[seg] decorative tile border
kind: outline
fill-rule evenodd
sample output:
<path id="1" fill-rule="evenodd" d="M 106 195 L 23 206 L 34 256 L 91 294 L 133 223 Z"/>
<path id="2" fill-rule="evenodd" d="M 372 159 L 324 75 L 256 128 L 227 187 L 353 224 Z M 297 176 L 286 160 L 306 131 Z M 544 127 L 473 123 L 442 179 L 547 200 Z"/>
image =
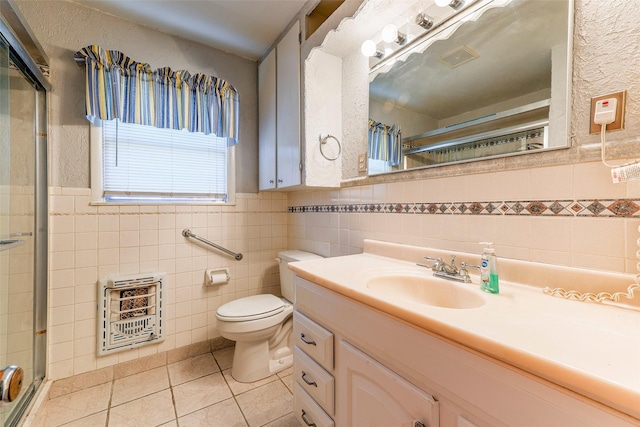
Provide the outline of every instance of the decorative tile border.
<path id="1" fill-rule="evenodd" d="M 327 205 L 293 206 L 288 207 L 288 213 L 370 213 L 439 215 L 443 214 L 464 215 L 508 215 L 558 217 L 640 217 L 640 200 L 622 199 L 579 199 L 581 200 L 517 201 L 452 202 L 387 203 L 343 204 Z"/>

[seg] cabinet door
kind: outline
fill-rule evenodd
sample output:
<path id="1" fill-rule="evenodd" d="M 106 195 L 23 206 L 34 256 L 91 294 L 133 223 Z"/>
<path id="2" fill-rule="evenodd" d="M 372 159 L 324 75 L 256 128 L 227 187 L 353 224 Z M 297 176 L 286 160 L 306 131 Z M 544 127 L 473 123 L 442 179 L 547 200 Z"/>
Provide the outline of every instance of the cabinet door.
<path id="1" fill-rule="evenodd" d="M 336 381 L 338 386 L 338 403 L 343 406 L 335 409 L 339 412 L 338 425 L 361 426 L 391 426 L 414 427 L 417 421 L 428 427 L 437 427 L 439 422 L 438 403 L 429 395 L 384 366 L 344 341 L 340 341 L 338 360 L 338 377 Z"/>
<path id="2" fill-rule="evenodd" d="M 300 64 L 299 22 L 296 22 L 277 46 L 277 82 L 276 86 L 277 96 L 277 117 L 276 121 L 277 145 L 277 187 L 282 188 L 301 184 L 301 171 L 299 166 L 301 161 L 300 146 Z"/>
<path id="3" fill-rule="evenodd" d="M 274 48 L 259 66 L 258 75 L 259 117 L 259 189 L 263 190 L 276 188 L 276 51 Z"/>

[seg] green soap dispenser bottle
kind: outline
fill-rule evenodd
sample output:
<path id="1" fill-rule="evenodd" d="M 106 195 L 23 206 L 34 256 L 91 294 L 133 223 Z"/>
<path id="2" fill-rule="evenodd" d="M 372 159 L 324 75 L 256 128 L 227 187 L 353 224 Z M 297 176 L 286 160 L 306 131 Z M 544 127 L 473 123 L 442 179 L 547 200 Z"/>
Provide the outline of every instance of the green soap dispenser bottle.
<path id="1" fill-rule="evenodd" d="M 484 249 L 481 259 L 481 288 L 483 291 L 495 294 L 499 293 L 499 281 L 497 265 L 497 258 L 495 254 L 495 250 L 492 242 L 480 242 L 480 244 L 487 245 Z"/>

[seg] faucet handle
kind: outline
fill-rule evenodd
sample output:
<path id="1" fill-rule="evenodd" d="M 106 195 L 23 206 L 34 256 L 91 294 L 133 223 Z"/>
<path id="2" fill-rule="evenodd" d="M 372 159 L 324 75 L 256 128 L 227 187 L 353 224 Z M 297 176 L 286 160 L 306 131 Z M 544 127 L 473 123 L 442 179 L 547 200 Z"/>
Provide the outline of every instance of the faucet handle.
<path id="1" fill-rule="evenodd" d="M 424 267 L 428 268 L 431 268 L 434 272 L 439 271 L 442 269 L 443 263 L 442 258 L 438 257 L 437 258 L 426 256 L 425 255 L 424 259 L 432 261 L 435 263 L 431 266 L 427 266 L 423 264 L 418 264 L 416 265 Z"/>
<path id="2" fill-rule="evenodd" d="M 468 264 L 463 261 L 462 263 L 461 261 L 461 269 L 464 268 L 474 268 L 480 270 L 481 268 L 480 266 L 476 265 L 474 265 Z"/>
<path id="3" fill-rule="evenodd" d="M 468 268 L 475 268 L 479 270 L 482 268 L 480 266 L 467 264 L 466 262 L 462 261 L 461 264 L 459 272 L 460 276 L 463 278 L 465 283 L 470 283 L 471 281 L 468 271 Z"/>
<path id="4" fill-rule="evenodd" d="M 455 261 L 456 255 L 451 255 L 451 266 L 455 266 Z"/>

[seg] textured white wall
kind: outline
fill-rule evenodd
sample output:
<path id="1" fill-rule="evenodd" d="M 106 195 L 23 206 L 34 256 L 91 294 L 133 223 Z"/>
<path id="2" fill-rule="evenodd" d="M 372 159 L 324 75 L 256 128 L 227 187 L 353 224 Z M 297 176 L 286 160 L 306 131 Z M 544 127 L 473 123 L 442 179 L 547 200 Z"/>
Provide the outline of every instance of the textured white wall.
<path id="1" fill-rule="evenodd" d="M 304 109 L 306 118 L 304 131 L 305 137 L 305 182 L 306 186 L 339 187 L 341 181 L 342 159 L 338 145 L 333 139 L 328 139 L 320 151 L 320 136 L 332 135 L 342 143 L 342 110 L 341 106 L 342 80 L 342 59 L 319 51 L 314 58 L 314 66 L 307 67 L 304 89 L 305 93 L 305 102 Z M 331 160 L 325 158 L 322 153 Z"/>
<path id="2" fill-rule="evenodd" d="M 97 44 L 106 49 L 118 50 L 138 61 L 149 63 L 152 68 L 169 67 L 214 75 L 230 82 L 239 91 L 241 99 L 240 142 L 236 150 L 237 166 L 237 192 L 257 192 L 257 63 L 252 61 L 193 42 L 188 41 L 104 14 L 72 2 L 62 1 L 34 1 L 16 0 L 15 4 L 23 15 L 36 38 L 42 45 L 50 60 L 52 90 L 49 99 L 49 118 L 52 185 L 64 187 L 89 187 L 89 127 L 84 108 L 84 71 L 74 63 L 73 56 L 76 51 L 91 44 Z"/>
<path id="3" fill-rule="evenodd" d="M 640 130 L 640 68 L 637 64 L 640 57 L 640 10 L 635 3 L 622 0 L 576 0 L 573 66 L 573 82 L 571 128 L 578 144 L 599 144 L 599 135 L 589 135 L 590 98 L 596 96 L 624 89 L 628 91 L 627 104 L 626 125 L 624 130 L 609 134 L 608 141 L 636 140 Z M 637 146 L 629 153 L 638 153 Z"/>

